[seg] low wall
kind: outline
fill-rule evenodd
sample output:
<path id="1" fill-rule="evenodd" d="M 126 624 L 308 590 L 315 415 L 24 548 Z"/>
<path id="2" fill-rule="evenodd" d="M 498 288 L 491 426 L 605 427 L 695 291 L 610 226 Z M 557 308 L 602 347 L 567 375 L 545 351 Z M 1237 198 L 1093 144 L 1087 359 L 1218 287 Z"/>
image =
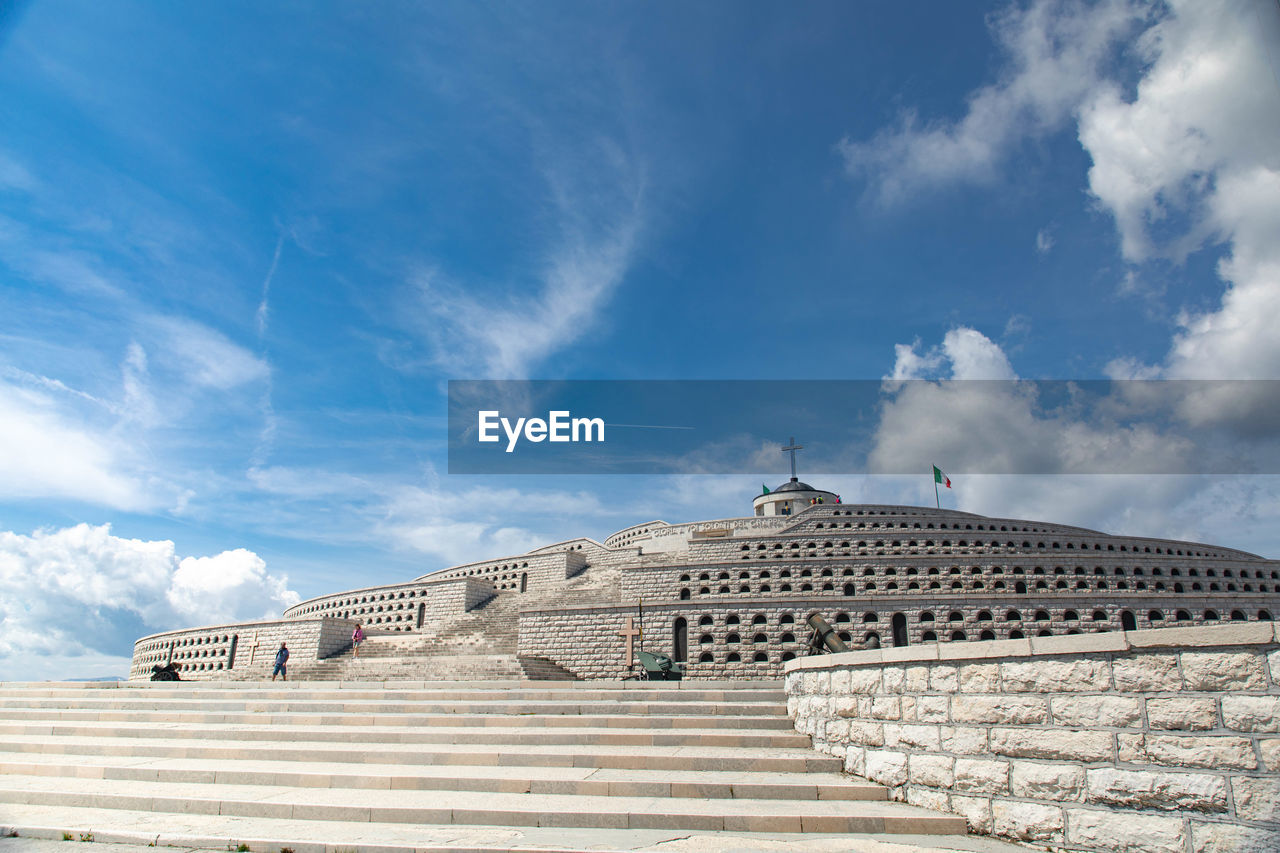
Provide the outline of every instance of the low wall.
<path id="1" fill-rule="evenodd" d="M 843 757 L 848 771 L 888 786 L 894 799 L 966 816 L 973 831 L 1070 851 L 1221 851 L 1280 851 L 1280 637 L 1273 622 L 996 641 L 930 644 L 796 659 L 785 666 L 789 709 L 798 731 L 811 735 L 818 750 Z"/>
<path id="2" fill-rule="evenodd" d="M 350 645 L 355 620 L 321 618 L 317 619 L 287 619 L 186 629 L 147 636 L 136 641 L 129 676 L 130 680 L 149 680 L 154 665 L 175 664 L 182 680 L 253 680 L 269 678 L 274 664 L 274 656 L 281 643 L 286 643 L 290 651 L 288 670 L 291 674 L 305 674 L 319 661 L 343 650 Z"/>

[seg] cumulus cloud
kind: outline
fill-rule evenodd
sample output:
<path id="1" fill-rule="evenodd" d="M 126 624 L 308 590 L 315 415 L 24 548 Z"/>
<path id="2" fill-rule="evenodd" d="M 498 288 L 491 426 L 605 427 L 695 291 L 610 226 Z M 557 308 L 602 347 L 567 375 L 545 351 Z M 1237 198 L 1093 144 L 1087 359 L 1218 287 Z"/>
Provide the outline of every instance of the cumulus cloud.
<path id="1" fill-rule="evenodd" d="M 885 378 L 886 395 L 868 462 L 871 471 L 895 472 L 924 468 L 933 461 L 952 471 L 1046 475 L 1087 471 L 1191 471 L 1196 444 L 1158 419 L 1129 419 L 1139 402 L 1151 409 L 1168 402 L 1167 398 L 1087 401 L 1080 395 L 1044 400 L 1040 383 L 1020 381 L 1000 346 L 975 330 L 961 326 L 948 332 L 941 345 L 919 355 L 919 343 L 897 347 L 898 358 L 893 373 Z"/>
<path id="2" fill-rule="evenodd" d="M 964 369 L 950 359 L 946 345 L 928 349 L 922 358 L 920 342 L 898 347 L 900 368 L 885 380 L 885 399 L 868 458 L 869 471 L 927 470 L 935 462 L 952 475 L 954 489 L 945 494 L 960 509 L 987 515 L 1066 522 L 1108 531 L 1218 543 L 1275 556 L 1274 514 L 1280 505 L 1280 476 L 1224 476 L 1190 472 L 1203 471 L 1206 452 L 1224 451 L 1228 459 L 1238 457 L 1249 439 L 1274 464 L 1273 437 L 1280 419 L 1276 394 L 1270 393 L 1269 416 L 1258 435 L 1232 435 L 1224 446 L 1211 443 L 1220 433 L 1199 428 L 1219 425 L 1224 410 L 1251 404 L 1267 389 L 1267 383 L 1121 382 L 1101 399 L 1067 393 L 1065 399 L 1045 400 L 1043 383 L 1021 381 L 951 382 Z M 932 486 L 923 478 L 877 477 L 869 500 L 918 504 L 932 501 Z M 999 347 L 971 330 L 960 329 L 956 340 L 968 340 L 970 348 L 1003 366 L 1009 364 Z M 922 360 L 933 362 L 926 377 L 915 368 Z"/>
<path id="3" fill-rule="evenodd" d="M 269 573 L 262 559 L 241 548 L 208 557 L 178 557 L 173 542 L 130 539 L 113 536 L 109 525 L 82 524 L 59 530 L 40 530 L 28 535 L 0 531 L 0 620 L 6 628 L 0 636 L 0 679 L 77 676 L 78 672 L 50 672 L 50 659 L 74 668 L 82 657 L 96 668 L 105 660 L 114 660 L 117 675 L 126 673 L 133 642 L 140 636 L 157 631 L 193 625 L 276 616 L 300 598 L 287 587 L 287 578 Z"/>
<path id="4" fill-rule="evenodd" d="M 916 350 L 922 345 L 918 339 L 910 345 L 901 344 L 895 345 L 895 362 L 893 371 L 884 379 L 894 381 L 948 377 L 959 380 L 1011 380 L 1017 378 L 1002 348 L 983 334 L 971 328 L 959 327 L 947 332 L 941 344 L 922 352 Z M 949 375 L 943 372 L 949 366 Z"/>
<path id="5" fill-rule="evenodd" d="M 964 116 L 954 121 L 921 122 L 912 112 L 868 141 L 843 140 L 839 147 L 851 174 L 866 179 L 869 194 L 887 204 L 949 184 L 992 179 L 1020 143 L 1075 124 L 1080 144 L 1091 159 L 1087 185 L 1098 207 L 1114 218 L 1124 259 L 1136 266 L 1155 258 L 1180 262 L 1193 252 L 1209 248 L 1225 252 L 1216 269 L 1224 287 L 1217 306 L 1185 310 L 1178 315 L 1178 329 L 1162 362 L 1151 367 L 1118 361 L 1109 372 L 1177 378 L 1275 378 L 1280 370 L 1280 340 L 1271 323 L 1280 311 L 1280 155 L 1280 93 L 1274 66 L 1280 59 L 1280 6 L 1234 0 L 1173 0 L 1167 4 L 1121 0 L 1094 4 L 1040 0 L 1024 8 L 1013 6 L 991 20 L 992 34 L 1007 56 L 996 82 L 972 92 Z M 1125 293 L 1139 292 L 1137 273 L 1130 269 L 1119 288 Z M 1053 247 L 1052 233 L 1042 229 L 1035 244 L 1042 253 Z M 898 363 L 911 371 L 910 353 Z M 1127 62 L 1114 61 L 1123 47 Z"/>
<path id="6" fill-rule="evenodd" d="M 837 146 L 849 175 L 866 179 L 869 197 L 883 204 L 897 204 L 922 191 L 955 184 L 985 182 L 994 179 L 1004 158 L 1025 138 L 1045 135 L 1063 128 L 1099 84 L 1107 62 L 1117 45 L 1145 16 L 1144 4 L 1115 0 L 1089 5 L 1058 0 L 1041 0 L 1024 9 L 1014 5 L 991 19 L 991 33 L 1007 58 L 998 80 L 971 93 L 964 116 L 955 121 L 922 121 L 914 111 L 903 112 L 896 126 L 861 142 L 845 137 Z"/>
<path id="7" fill-rule="evenodd" d="M 1159 374 L 1173 378 L 1275 378 L 1280 370 L 1280 337 L 1274 333 L 1272 318 L 1280 315 L 1280 177 L 1280 94 L 1268 50 L 1280 42 L 1280 9 L 1273 4 L 1180 1 L 1169 3 L 1170 11 L 1147 30 L 1138 43 L 1148 66 L 1131 99 L 1117 85 L 1103 87 L 1082 111 L 1079 139 L 1093 160 L 1088 186 L 1101 207 L 1114 217 L 1125 258 L 1136 263 L 1155 255 L 1178 259 L 1205 246 L 1222 246 L 1228 251 L 1217 267 L 1226 288 L 1217 307 L 1209 311 L 1185 311 Z"/>

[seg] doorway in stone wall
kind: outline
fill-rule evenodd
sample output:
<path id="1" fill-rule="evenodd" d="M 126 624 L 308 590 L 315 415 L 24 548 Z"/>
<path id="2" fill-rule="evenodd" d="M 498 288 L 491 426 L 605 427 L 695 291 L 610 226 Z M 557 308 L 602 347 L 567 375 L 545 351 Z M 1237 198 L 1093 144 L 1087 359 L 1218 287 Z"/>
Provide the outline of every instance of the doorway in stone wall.
<path id="1" fill-rule="evenodd" d="M 416 627 L 420 630 L 423 626 L 425 619 L 425 602 L 420 602 L 418 608 L 416 623 Z"/>
<path id="2" fill-rule="evenodd" d="M 906 618 L 903 613 L 896 613 L 892 618 L 892 625 L 893 645 L 896 647 L 903 647 L 908 645 Z"/>
<path id="3" fill-rule="evenodd" d="M 1127 631 L 1131 631 L 1136 630 L 1136 619 L 1133 613 L 1127 610 L 1121 613 L 1121 622 L 1122 630 Z"/>
<path id="4" fill-rule="evenodd" d="M 678 617 L 673 624 L 672 635 L 672 645 L 673 651 L 672 656 L 675 661 L 682 663 L 687 661 L 687 623 L 686 619 L 682 617 Z"/>

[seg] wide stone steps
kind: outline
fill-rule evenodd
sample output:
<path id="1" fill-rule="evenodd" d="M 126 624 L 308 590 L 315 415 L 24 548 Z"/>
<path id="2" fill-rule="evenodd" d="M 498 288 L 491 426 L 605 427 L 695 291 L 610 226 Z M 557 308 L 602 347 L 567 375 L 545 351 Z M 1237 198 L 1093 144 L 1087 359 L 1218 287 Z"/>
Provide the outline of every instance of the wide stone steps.
<path id="1" fill-rule="evenodd" d="M 585 767 L 618 769 L 752 771 L 804 773 L 814 771 L 837 772 L 842 764 L 837 758 L 804 755 L 804 750 L 716 747 L 617 746 L 585 744 L 524 745 L 362 743 L 357 746 L 329 741 L 291 739 L 286 746 L 278 742 L 244 741 L 196 744 L 185 738 L 123 738 L 65 737 L 54 739 L 46 735 L 8 736 L 0 744 L 0 749 L 11 752 L 116 756 L 125 755 L 153 758 L 204 758 L 214 760 L 334 760 L 356 765 L 367 763 L 432 765 L 465 765 L 527 767 Z M 520 747 L 512 752 L 500 746 Z"/>
<path id="2" fill-rule="evenodd" d="M 806 736 L 783 732 L 739 733 L 714 729 L 632 730 L 589 727 L 559 728 L 552 730 L 528 727 L 436 727 L 426 730 L 379 725 L 360 727 L 348 725 L 304 724 L 292 722 L 295 741 L 338 741 L 352 743 L 436 744 L 440 743 L 565 745 L 576 743 L 590 745 L 774 747 L 808 749 L 809 741 Z M 65 738 L 70 737 L 153 738 L 169 735 L 180 725 L 185 735 L 206 741 L 219 740 L 274 741 L 279 739 L 279 724 L 242 721 L 230 724 L 153 722 L 131 725 L 108 722 L 44 724 L 28 724 L 0 721 L 0 749 L 12 737 Z"/>
<path id="3" fill-rule="evenodd" d="M 288 819 L 363 821 L 446 825 L 451 824 L 625 828 L 655 828 L 709 831 L 747 831 L 841 833 L 906 832 L 933 834 L 963 831 L 964 818 L 940 815 L 890 802 L 806 800 L 798 810 L 795 800 L 723 799 L 708 801 L 704 799 L 553 794 L 505 794 L 439 790 L 397 790 L 394 799 L 377 789 L 303 788 L 292 786 L 218 784 L 213 791 L 208 784 L 105 780 L 60 777 L 6 776 L 0 779 L 0 802 L 30 805 L 53 805 Z"/>
<path id="4" fill-rule="evenodd" d="M 355 658 L 348 652 L 341 656 L 333 657 L 309 667 L 304 680 L 334 680 L 343 679 L 376 681 L 399 680 L 438 680 L 450 677 L 459 680 L 473 680 L 518 679 L 523 677 L 523 668 L 514 654 L 488 654 L 451 652 L 438 654 L 422 653 L 367 658 L 363 653 L 359 658 Z"/>
<path id="5" fill-rule="evenodd" d="M 0 752 L 0 775 L 62 777 L 186 783 L 283 785 L 302 787 L 489 791 L 493 792 L 614 796 L 822 800 L 886 800 L 885 789 L 872 783 L 848 779 L 835 772 L 798 774 L 742 771 L 658 771 L 564 767 L 526 768 L 519 773 L 506 766 L 364 764 L 354 773 L 350 764 L 340 762 L 243 760 L 218 763 L 194 758 L 153 759 L 60 753 L 42 754 Z"/>
<path id="6" fill-rule="evenodd" d="M 719 731 L 748 727 L 753 731 L 774 730 L 791 733 L 793 729 L 788 718 L 700 715 L 621 717 L 606 715 L 548 715 L 536 714 L 502 715 L 408 713 L 376 716 L 372 722 L 381 730 L 394 726 L 412 727 L 416 731 L 432 727 L 485 727 L 553 729 L 564 728 L 592 728 L 613 730 L 644 729 L 673 730 L 713 728 Z M 0 710 L 0 723 L 8 732 L 32 734 L 42 731 L 50 733 L 61 723 L 122 722 L 149 723 L 148 732 L 176 724 L 192 725 L 219 724 L 349 727 L 365 724 L 364 719 L 351 714 L 303 712 L 278 712 L 208 713 L 199 711 L 89 710 L 16 708 Z"/>
<path id="7" fill-rule="evenodd" d="M 791 726 L 777 682 L 476 682 L 466 683 L 136 683 L 101 687 L 0 684 L 0 821 L 21 831 L 84 833 L 107 826 L 154 825 L 146 815 L 216 819 L 235 829 L 219 847 L 235 849 L 239 838 L 272 839 L 259 849 L 332 849 L 337 842 L 357 853 L 389 850 L 380 838 L 401 838 L 397 826 L 416 827 L 425 839 L 449 837 L 444 827 L 479 827 L 494 849 L 525 832 L 575 827 L 617 833 L 589 850 L 630 850 L 649 837 L 632 833 L 731 833 L 749 840 L 757 833 L 794 833 L 826 838 L 869 833 L 965 836 L 964 819 L 887 801 L 884 788 L 842 775 L 840 759 L 819 754 Z M 544 834 L 536 836 L 547 850 L 580 849 Z M 319 824 L 342 828 L 340 837 L 306 829 Z M 350 840 L 347 826 L 368 826 Z M 307 847 L 318 834 L 329 847 Z M 752 840 L 732 849 L 759 849 Z M 402 849 L 445 849 L 423 844 Z"/>

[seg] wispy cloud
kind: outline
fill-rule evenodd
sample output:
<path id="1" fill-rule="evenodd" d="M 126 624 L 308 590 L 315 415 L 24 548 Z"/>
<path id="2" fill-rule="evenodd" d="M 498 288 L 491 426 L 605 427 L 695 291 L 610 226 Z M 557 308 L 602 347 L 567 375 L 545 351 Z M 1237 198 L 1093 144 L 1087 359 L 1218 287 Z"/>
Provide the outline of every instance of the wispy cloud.
<path id="1" fill-rule="evenodd" d="M 36 179 L 25 165 L 4 152 L 0 150 L 0 190 L 27 192 L 34 190 L 37 186 Z"/>
<path id="2" fill-rule="evenodd" d="M 1095 5 L 1059 0 L 1039 0 L 1026 9 L 1013 5 L 991 19 L 991 32 L 1007 57 L 1000 79 L 971 93 L 964 116 L 954 121 L 922 119 L 913 109 L 903 112 L 896 127 L 883 130 L 868 140 L 843 139 L 836 145 L 850 176 L 866 180 L 868 198 L 882 205 L 899 204 L 921 193 L 959 184 L 988 182 L 998 177 L 1005 156 L 1024 140 L 1061 129 L 1099 83 L 1103 64 L 1118 41 L 1132 31 L 1145 14 L 1145 4 L 1128 0 L 1107 0 Z"/>
<path id="3" fill-rule="evenodd" d="M 156 316 L 149 319 L 149 324 L 157 333 L 165 348 L 163 355 L 189 382 L 202 387 L 226 391 L 245 384 L 265 380 L 271 371 L 267 362 L 213 328 L 185 318 Z"/>
<path id="4" fill-rule="evenodd" d="M 96 428 L 76 416 L 74 409 L 55 396 L 0 381 L 0 455 L 0 490 L 10 498 L 64 498 L 128 510 L 158 509 L 163 499 L 150 488 L 146 477 L 140 474 L 126 449 L 119 444 L 109 430 Z"/>
<path id="5" fill-rule="evenodd" d="M 285 235 L 283 231 L 279 236 L 268 271 L 262 283 L 260 300 L 255 315 L 255 321 L 258 337 L 260 341 L 265 338 L 269 319 L 269 304 L 270 286 L 277 270 L 285 240 Z"/>
<path id="6" fill-rule="evenodd" d="M 602 171 L 588 179 L 581 174 L 572 180 L 549 174 L 559 232 L 529 286 L 489 286 L 483 294 L 473 292 L 471 283 L 455 280 L 438 268 L 419 273 L 412 282 L 420 317 L 418 328 L 430 349 L 433 364 L 459 374 L 473 373 L 486 378 L 523 378 L 554 354 L 575 344 L 593 330 L 631 265 L 645 221 L 643 177 L 610 146 L 601 153 Z"/>

